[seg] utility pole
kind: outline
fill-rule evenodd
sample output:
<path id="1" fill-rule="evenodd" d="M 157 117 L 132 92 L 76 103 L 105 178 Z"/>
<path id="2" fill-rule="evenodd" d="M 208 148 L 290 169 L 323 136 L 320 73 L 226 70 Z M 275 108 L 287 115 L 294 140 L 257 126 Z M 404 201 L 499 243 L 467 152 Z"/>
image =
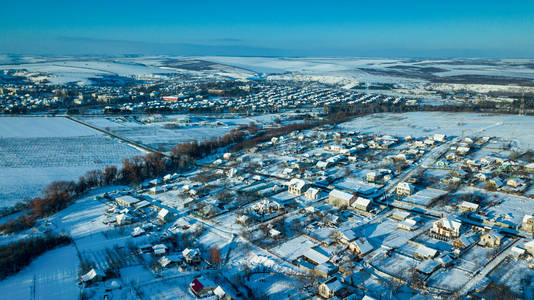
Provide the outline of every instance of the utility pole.
<path id="1" fill-rule="evenodd" d="M 30 287 L 31 291 L 30 289 L 31 296 L 30 294 L 30 299 L 35 299 L 35 295 L 36 283 L 36 275 L 34 274 L 31 289 Z"/>

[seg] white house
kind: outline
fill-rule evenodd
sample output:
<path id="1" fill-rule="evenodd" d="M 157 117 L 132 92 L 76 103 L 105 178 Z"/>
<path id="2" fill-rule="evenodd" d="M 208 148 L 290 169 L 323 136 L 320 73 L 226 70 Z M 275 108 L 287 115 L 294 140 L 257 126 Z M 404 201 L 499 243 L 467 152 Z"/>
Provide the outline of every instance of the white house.
<path id="1" fill-rule="evenodd" d="M 439 220 L 438 220 L 433 223 L 433 227 L 431 228 L 431 232 L 442 237 L 447 238 L 456 238 L 460 236 L 460 234 L 461 222 L 444 217 Z"/>
<path id="2" fill-rule="evenodd" d="M 485 233 L 481 235 L 479 242 L 480 245 L 487 247 L 492 247 L 494 248 L 500 246 L 502 238 L 503 240 L 503 235 L 493 230 L 489 230 L 491 231 Z"/>
<path id="3" fill-rule="evenodd" d="M 297 196 L 301 196 L 304 192 L 304 191 L 307 186 L 306 182 L 304 180 L 295 178 L 291 180 L 288 185 L 288 191 L 289 193 Z"/>
<path id="4" fill-rule="evenodd" d="M 522 229 L 528 232 L 534 232 L 534 216 L 532 215 L 526 215 L 523 217 L 522 224 Z"/>
<path id="5" fill-rule="evenodd" d="M 166 209 L 164 208 L 162 208 L 158 213 L 158 219 L 162 222 L 166 223 L 173 220 L 173 214 Z"/>
<path id="6" fill-rule="evenodd" d="M 187 248 L 182 251 L 182 254 L 184 258 L 188 264 L 199 264 L 201 260 L 200 253 L 198 249 L 195 249 Z"/>
<path id="7" fill-rule="evenodd" d="M 434 133 L 433 140 L 439 142 L 444 142 L 445 140 L 445 134 L 440 134 L 436 133 L 435 135 Z"/>
<path id="8" fill-rule="evenodd" d="M 309 188 L 305 193 L 305 198 L 309 200 L 318 200 L 319 194 L 319 189 L 313 188 Z"/>
<path id="9" fill-rule="evenodd" d="M 350 202 L 355 196 L 349 193 L 340 190 L 334 189 L 329 193 L 329 204 L 336 206 L 347 206 L 351 203 Z"/>
<path id="10" fill-rule="evenodd" d="M 479 206 L 478 204 L 466 201 L 462 201 L 458 206 L 459 209 L 465 211 L 474 211 L 478 210 Z"/>
<path id="11" fill-rule="evenodd" d="M 152 247 L 155 255 L 163 255 L 165 254 L 167 250 L 167 246 L 166 246 L 163 244 L 157 244 Z"/>
<path id="12" fill-rule="evenodd" d="M 236 176 L 238 174 L 238 170 L 236 168 L 232 168 L 228 170 L 227 173 L 228 178 L 232 178 Z"/>
<path id="13" fill-rule="evenodd" d="M 369 211 L 371 201 L 368 199 L 361 197 L 357 197 L 355 200 L 353 199 L 350 204 L 350 207 L 358 210 L 365 211 Z"/>
<path id="14" fill-rule="evenodd" d="M 281 232 L 273 228 L 269 230 L 269 234 L 272 238 L 276 238 L 280 237 L 281 233 Z"/>
<path id="15" fill-rule="evenodd" d="M 412 185 L 406 182 L 402 182 L 397 185 L 396 190 L 397 195 L 402 196 L 409 196 L 413 193 L 414 189 Z"/>
<path id="16" fill-rule="evenodd" d="M 398 223 L 397 228 L 409 231 L 412 231 L 417 229 L 420 227 L 417 225 L 417 221 L 411 218 L 408 218 Z"/>
<path id="17" fill-rule="evenodd" d="M 456 153 L 460 154 L 458 155 L 463 155 L 467 154 L 470 150 L 470 148 L 465 146 L 460 146 L 456 148 Z"/>
<path id="18" fill-rule="evenodd" d="M 371 171 L 366 174 L 366 180 L 370 182 L 374 182 L 376 179 L 377 175 L 375 171 Z"/>
<path id="19" fill-rule="evenodd" d="M 133 217 L 128 214 L 123 213 L 118 215 L 117 215 L 116 219 L 117 223 L 120 227 L 122 225 L 131 224 L 133 221 Z"/>
<path id="20" fill-rule="evenodd" d="M 324 282 L 319 285 L 319 295 L 322 297 L 327 299 L 332 298 L 343 289 L 343 285 L 338 277 L 333 277 Z"/>

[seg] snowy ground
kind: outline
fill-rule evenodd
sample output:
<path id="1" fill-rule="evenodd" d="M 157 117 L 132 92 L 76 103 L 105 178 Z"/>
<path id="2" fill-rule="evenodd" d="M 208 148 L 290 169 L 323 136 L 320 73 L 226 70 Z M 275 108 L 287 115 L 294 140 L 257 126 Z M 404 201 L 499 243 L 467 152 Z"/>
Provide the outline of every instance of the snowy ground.
<path id="1" fill-rule="evenodd" d="M 200 142 L 225 135 L 240 125 L 247 125 L 252 122 L 263 125 L 272 124 L 275 119 L 281 117 L 277 113 L 257 116 L 247 117 L 242 117 L 230 115 L 221 115 L 221 118 L 215 118 L 212 116 L 190 116 L 191 120 L 190 125 L 183 123 L 184 118 L 190 118 L 186 115 L 169 115 L 162 117 L 164 119 L 149 123 L 143 123 L 136 121 L 131 118 L 119 117 L 88 117 L 81 119 L 84 121 L 99 128 L 111 131 L 115 134 L 133 141 L 141 143 L 153 149 L 168 151 L 175 146 L 180 143 L 196 140 Z M 170 124 L 176 125 L 179 127 L 170 129 L 164 127 Z"/>
<path id="2" fill-rule="evenodd" d="M 353 120 L 340 125 L 343 129 L 364 132 L 386 134 L 390 134 L 396 136 L 408 136 L 417 137 L 430 136 L 436 133 L 442 133 L 448 136 L 490 136 L 513 140 L 523 150 L 534 148 L 534 117 L 530 116 L 525 116 L 490 114 L 464 113 L 428 112 L 413 112 L 399 114 L 387 113 L 375 114 Z"/>
<path id="3" fill-rule="evenodd" d="M 529 299 L 534 298 L 534 287 L 532 284 L 532 278 L 534 278 L 534 270 L 530 269 L 527 263 L 517 261 L 512 258 L 507 258 L 495 269 L 489 274 L 489 278 L 495 281 L 509 286 L 513 292 L 528 298 Z"/>
<path id="4" fill-rule="evenodd" d="M 71 82 L 76 82 L 82 84 L 91 84 L 90 78 L 101 77 L 101 75 L 136 76 L 145 76 L 163 73 L 175 73 L 173 71 L 151 66 L 147 66 L 139 64 L 134 64 L 115 60 L 95 59 L 65 58 L 44 62 L 0 65 L 0 69 L 25 69 L 31 72 L 43 72 L 49 74 L 48 80 L 54 84 L 61 84 Z"/>
<path id="5" fill-rule="evenodd" d="M 55 232 L 65 232 L 74 240 L 73 244 L 48 251 L 37 258 L 18 273 L 0 282 L 0 293 L 3 299 L 76 299 L 80 294 L 80 287 L 77 285 L 80 265 L 80 256 L 85 260 L 94 263 L 98 268 L 106 263 L 107 249 L 111 249 L 115 246 L 124 246 L 129 239 L 129 231 L 121 233 L 101 223 L 107 206 L 103 203 L 96 200 L 93 195 L 125 188 L 118 186 L 113 186 L 95 190 L 75 203 L 58 213 L 44 220 L 48 227 Z M 24 237 L 25 235 L 18 234 L 13 236 L 1 236 L 0 243 L 18 236 Z M 126 265 L 129 258 L 124 258 Z M 142 243 L 147 241 L 139 240 L 138 242 Z"/>
<path id="6" fill-rule="evenodd" d="M 53 181 L 62 180 L 75 180 L 90 170 L 103 168 L 107 165 L 118 165 L 123 158 L 141 154 L 141 152 L 123 143 L 117 141 L 94 130 L 64 118 L 26 117 L 1 117 L 0 122 L 0 169 L 0 206 L 9 206 L 25 199 L 34 197 L 39 195 L 45 187 Z"/>
<path id="7" fill-rule="evenodd" d="M 361 83 L 392 83 L 406 87 L 415 87 L 420 88 L 422 84 L 438 79 L 442 80 L 450 76 L 456 76 L 455 81 L 460 76 L 474 76 L 478 79 L 461 80 L 455 84 L 432 83 L 436 88 L 446 90 L 479 90 L 484 91 L 509 89 L 509 86 L 492 84 L 487 79 L 491 77 L 521 78 L 531 82 L 534 77 L 534 69 L 528 67 L 529 60 L 478 60 L 474 59 L 440 60 L 408 59 L 352 58 L 348 57 L 340 58 L 315 58 L 311 57 L 303 58 L 271 57 L 197 57 L 201 59 L 254 71 L 261 74 L 270 74 L 267 79 L 275 79 L 309 81 L 317 81 L 330 84 L 338 84 L 349 88 Z M 517 85 L 512 88 L 517 90 Z"/>
<path id="8" fill-rule="evenodd" d="M 440 270 L 437 272 L 433 273 L 427 281 L 427 286 L 435 287 L 452 291 L 462 287 L 471 277 L 469 273 L 464 271 L 457 268 L 450 268 L 445 270 Z"/>
<path id="9" fill-rule="evenodd" d="M 9 277 L 0 282 L 0 294 L 2 299 L 77 299 L 79 296 L 79 289 L 77 285 L 77 280 L 79 261 L 76 251 L 76 248 L 72 245 L 67 245 L 47 252 L 35 259 L 32 263 L 17 274 Z"/>
<path id="10" fill-rule="evenodd" d="M 486 218 L 493 220 L 497 220 L 503 223 L 508 224 L 512 227 L 517 226 L 522 223 L 523 216 L 533 211 L 534 211 L 534 204 L 531 198 L 499 192 L 495 192 L 487 191 L 472 187 L 466 187 L 461 189 L 457 192 L 458 194 L 471 193 L 475 193 L 486 198 L 488 202 L 494 203 L 497 205 L 486 207 L 484 211 Z"/>
<path id="11" fill-rule="evenodd" d="M 231 78 L 241 80 L 265 76 L 269 79 L 286 79 L 304 81 L 317 81 L 330 84 L 337 84 L 349 88 L 362 83 L 392 83 L 405 87 L 421 88 L 423 84 L 431 82 L 435 88 L 443 90 L 478 90 L 483 91 L 509 89 L 519 89 L 517 85 L 512 87 L 499 82 L 492 82 L 491 78 L 508 78 L 532 83 L 534 76 L 534 69 L 529 66 L 532 60 L 492 60 L 460 59 L 446 60 L 364 58 L 352 57 L 302 57 L 298 58 L 280 57 L 235 57 L 213 56 L 188 57 L 178 56 L 155 56 L 128 58 L 122 57 L 112 58 L 90 57 L 86 58 L 68 57 L 16 57 L 0 56 L 0 69 L 25 69 L 31 72 L 40 72 L 48 74 L 47 79 L 53 83 L 77 82 L 81 84 L 88 84 L 91 78 L 107 75 L 118 75 L 151 76 L 158 74 L 178 72 L 213 78 Z M 199 69 L 189 67 L 181 68 L 182 62 L 184 66 L 199 64 Z M 448 77 L 454 78 L 450 83 L 441 81 Z"/>

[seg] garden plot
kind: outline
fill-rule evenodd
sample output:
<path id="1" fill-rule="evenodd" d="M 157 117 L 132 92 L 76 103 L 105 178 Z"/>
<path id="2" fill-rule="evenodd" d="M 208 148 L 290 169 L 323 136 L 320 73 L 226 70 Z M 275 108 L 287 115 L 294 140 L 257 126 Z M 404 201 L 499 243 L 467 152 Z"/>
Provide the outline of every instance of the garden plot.
<path id="1" fill-rule="evenodd" d="M 248 282 L 246 282 L 247 286 L 250 287 L 256 297 L 260 299 L 290 299 L 296 293 L 299 288 L 302 288 L 303 284 L 294 278 L 288 277 L 282 274 L 264 274 L 260 273 L 258 274 L 253 274 Z"/>
<path id="2" fill-rule="evenodd" d="M 361 236 L 365 236 L 373 246 L 375 249 L 384 246 L 388 247 L 393 248 L 399 247 L 403 245 L 415 235 L 417 234 L 417 231 L 411 232 L 406 231 L 397 229 L 397 222 L 386 218 L 383 222 L 379 223 L 372 223 L 363 225 L 359 227 L 356 231 Z"/>
<path id="3" fill-rule="evenodd" d="M 381 254 L 374 256 L 370 263 L 381 271 L 386 273 L 397 278 L 401 278 L 406 280 L 409 279 L 410 273 L 410 269 L 416 266 L 419 262 L 411 257 L 397 253 L 393 253 L 390 258 L 383 252 L 379 253 Z"/>
<path id="4" fill-rule="evenodd" d="M 375 114 L 355 119 L 340 125 L 343 129 L 348 130 L 394 135 L 395 136 L 409 136 L 416 137 L 431 136 L 438 132 L 449 136 L 492 136 L 512 140 L 513 144 L 524 150 L 534 148 L 534 116 L 528 116 L 467 113 L 427 112 L 413 112 L 399 114 L 387 113 Z"/>
<path id="5" fill-rule="evenodd" d="M 506 158 L 510 157 L 513 153 L 512 151 L 509 151 L 501 149 L 503 145 L 491 142 L 483 146 L 489 148 L 482 148 L 467 156 L 470 158 L 474 160 L 480 160 L 488 156 L 498 157 L 506 159 Z"/>
<path id="6" fill-rule="evenodd" d="M 461 257 L 457 265 L 457 268 L 467 272 L 473 273 L 480 269 L 490 260 L 492 256 L 494 256 L 497 251 L 496 249 L 483 247 L 476 245 L 470 249 L 464 254 Z"/>
<path id="7" fill-rule="evenodd" d="M 1 117 L 0 122 L 0 183 L 0 207 L 7 207 L 28 198 L 32 198 L 40 195 L 45 187 L 53 181 L 63 180 L 67 181 L 76 180 L 90 170 L 101 169 L 108 165 L 119 165 L 124 158 L 142 154 L 140 151 L 89 128 L 65 118 L 56 117 L 52 118 L 40 117 Z"/>
<path id="8" fill-rule="evenodd" d="M 513 228 L 521 224 L 524 216 L 534 210 L 534 203 L 531 198 L 499 192 L 492 192 L 483 190 L 476 188 L 466 187 L 461 189 L 456 193 L 463 194 L 473 192 L 486 198 L 486 202 L 495 203 L 495 205 L 485 209 L 485 216 L 487 219 L 497 221 L 508 225 Z"/>
<path id="9" fill-rule="evenodd" d="M 457 268 L 449 268 L 451 269 L 441 270 L 437 272 L 430 276 L 430 277 L 426 282 L 427 286 L 444 289 L 451 291 L 455 290 L 463 286 L 471 279 L 471 275 L 464 271 Z"/>
<path id="10" fill-rule="evenodd" d="M 168 151 L 180 143 L 193 141 L 195 140 L 200 142 L 225 135 L 233 129 L 237 128 L 242 125 L 247 125 L 251 123 L 255 123 L 261 126 L 272 124 L 277 119 L 281 119 L 281 114 L 269 114 L 246 117 L 242 117 L 232 114 L 226 114 L 220 115 L 220 118 L 209 116 L 196 115 L 192 116 L 185 114 L 175 114 L 158 117 L 154 119 L 148 116 L 137 119 L 130 117 L 89 117 L 81 118 L 81 120 L 101 129 L 109 131 L 117 135 L 138 143 L 143 144 L 153 149 Z"/>
<path id="11" fill-rule="evenodd" d="M 242 225 L 237 223 L 237 218 L 236 214 L 232 213 L 226 213 L 228 214 L 224 214 L 220 215 L 213 219 L 213 220 L 217 226 L 221 226 L 220 227 L 230 231 L 237 232 L 243 231 L 246 227 Z"/>
<path id="12" fill-rule="evenodd" d="M 503 262 L 488 275 L 491 280 L 509 286 L 512 292 L 525 296 L 529 295 L 534 296 L 534 285 L 532 285 L 532 280 L 534 277 L 534 270 L 529 268 L 527 263 L 524 261 L 518 261 L 511 258 L 506 258 Z"/>
<path id="13" fill-rule="evenodd" d="M 49 218 L 49 223 L 57 232 L 65 232 L 75 240 L 99 233 L 110 230 L 108 226 L 103 224 L 102 221 L 106 218 L 105 213 L 108 207 L 107 205 L 95 199 L 94 195 L 99 192 L 101 193 L 113 190 L 113 186 L 108 188 L 102 188 L 80 199 L 76 202 Z"/>
<path id="14" fill-rule="evenodd" d="M 152 196 L 156 199 L 160 201 L 163 205 L 176 209 L 183 209 L 185 204 L 191 201 L 195 201 L 194 199 L 184 194 L 184 192 L 180 190 L 170 190 L 165 192 L 164 192 L 157 195 L 158 196 Z M 147 194 L 144 195 L 148 195 L 148 192 Z"/>

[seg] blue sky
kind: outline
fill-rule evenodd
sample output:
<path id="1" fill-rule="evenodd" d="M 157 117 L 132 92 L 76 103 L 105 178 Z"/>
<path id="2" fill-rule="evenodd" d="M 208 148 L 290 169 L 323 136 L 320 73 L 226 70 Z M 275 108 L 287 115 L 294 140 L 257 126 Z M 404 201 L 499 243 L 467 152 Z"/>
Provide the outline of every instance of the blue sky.
<path id="1" fill-rule="evenodd" d="M 8 1 L 0 9 L 0 52 L 19 54 L 164 54 L 187 55 L 336 56 L 409 57 L 534 57 L 534 1 L 480 1 L 476 0 L 452 1 L 270 1 L 120 1 L 116 0 L 98 1 Z"/>

